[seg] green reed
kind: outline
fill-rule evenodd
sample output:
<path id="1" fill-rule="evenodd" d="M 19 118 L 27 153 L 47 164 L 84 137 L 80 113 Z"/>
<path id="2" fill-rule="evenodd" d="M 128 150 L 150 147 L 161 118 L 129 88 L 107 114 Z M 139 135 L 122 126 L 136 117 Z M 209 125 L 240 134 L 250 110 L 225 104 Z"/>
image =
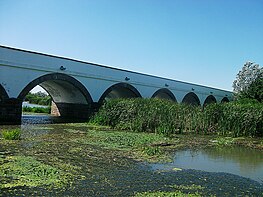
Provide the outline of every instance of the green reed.
<path id="1" fill-rule="evenodd" d="M 102 125 L 112 126 L 110 127 L 123 130 L 130 130 L 138 132 L 153 132 L 168 135 L 180 133 L 216 134 L 235 136 L 262 136 L 263 132 L 263 104 L 259 103 L 247 102 L 243 103 L 238 101 L 221 104 L 211 104 L 204 107 L 179 104 L 167 100 L 153 99 L 117 99 L 106 102 L 90 121 Z"/>

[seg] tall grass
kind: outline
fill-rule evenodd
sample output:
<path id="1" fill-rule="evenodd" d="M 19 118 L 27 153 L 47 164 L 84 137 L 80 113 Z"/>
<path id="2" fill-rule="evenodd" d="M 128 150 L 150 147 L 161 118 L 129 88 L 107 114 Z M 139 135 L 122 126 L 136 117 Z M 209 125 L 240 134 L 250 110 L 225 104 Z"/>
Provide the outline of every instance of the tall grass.
<path id="1" fill-rule="evenodd" d="M 237 136 L 262 136 L 263 132 L 263 105 L 259 103 L 247 102 L 243 103 L 239 102 L 233 102 L 222 104 L 213 104 L 209 105 L 204 108 L 198 106 L 194 106 L 182 104 L 177 104 L 171 101 L 156 99 L 118 99 L 114 100 L 110 100 L 103 105 L 97 114 L 92 118 L 91 122 L 103 125 L 107 125 L 117 129 L 128 130 L 139 132 L 154 132 L 168 135 L 176 133 L 191 132 L 202 134 L 207 134 L 216 133 L 224 135 Z"/>

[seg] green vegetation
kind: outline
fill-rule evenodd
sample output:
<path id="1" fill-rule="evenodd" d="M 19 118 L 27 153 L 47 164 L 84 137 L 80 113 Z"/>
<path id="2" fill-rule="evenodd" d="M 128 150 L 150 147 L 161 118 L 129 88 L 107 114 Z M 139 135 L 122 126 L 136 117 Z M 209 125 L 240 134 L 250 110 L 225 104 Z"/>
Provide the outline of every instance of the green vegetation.
<path id="1" fill-rule="evenodd" d="M 148 133 L 139 133 L 120 131 L 109 130 L 105 131 L 101 130 L 90 130 L 86 132 L 86 136 L 81 138 L 75 139 L 73 141 L 78 143 L 99 146 L 106 149 L 127 151 L 125 152 L 133 155 L 133 156 L 140 160 L 141 159 L 145 159 L 149 161 L 153 161 L 168 160 L 169 158 L 167 154 L 163 150 L 162 146 L 164 145 L 171 144 L 172 140 L 160 134 Z M 68 132 L 77 133 L 72 130 L 68 130 Z M 78 152 L 74 148 L 73 152 Z M 178 142 L 175 139 L 174 142 Z"/>
<path id="2" fill-rule="evenodd" d="M 263 146 L 262 138 L 250 138 L 246 137 L 232 138 L 215 135 L 198 135 L 194 133 L 178 134 L 167 137 L 162 134 L 128 131 L 116 131 L 107 126 L 100 126 L 83 123 L 69 124 L 55 124 L 44 127 L 36 124 L 34 128 L 26 127 L 22 140 L 18 141 L 11 141 L 0 139 L 0 193 L 4 196 L 66 196 L 79 196 L 83 195 L 94 196 L 106 195 L 127 196 L 208 196 L 217 194 L 221 196 L 230 196 L 229 191 L 242 196 L 253 194 L 256 190 L 255 197 L 262 193 L 257 184 L 253 185 L 247 184 L 247 180 L 233 179 L 228 179 L 229 175 L 219 176 L 214 173 L 201 175 L 204 172 L 197 172 L 189 171 L 175 167 L 171 169 L 149 170 L 137 165 L 137 161 L 149 162 L 165 162 L 171 158 L 176 150 L 183 149 L 200 149 L 207 150 L 209 154 L 214 155 L 207 146 L 211 146 L 215 149 L 223 152 L 223 158 L 232 158 L 231 147 L 223 148 L 221 146 L 247 143 L 251 146 Z M 261 159 L 255 161 L 252 165 L 260 165 Z M 246 159 L 247 152 L 241 150 L 242 153 Z M 223 180 L 217 182 L 218 178 Z M 136 191 L 141 193 L 134 193 Z"/>
<path id="3" fill-rule="evenodd" d="M 66 173 L 56 168 L 38 161 L 34 157 L 16 156 L 10 156 L 3 159 L 0 156 L 0 177 L 3 177 L 5 181 L 1 183 L 0 188 L 9 188 L 23 186 L 33 187 L 40 186 L 44 186 L 52 188 L 60 188 L 68 183 L 71 176 L 69 173 Z"/>
<path id="4" fill-rule="evenodd" d="M 3 130 L 2 133 L 3 138 L 7 140 L 19 140 L 21 136 L 21 130 L 19 129 L 13 129 L 11 130 Z"/>
<path id="5" fill-rule="evenodd" d="M 52 98 L 48 95 L 45 93 L 41 92 L 33 93 L 30 92 L 26 95 L 25 100 L 25 101 L 29 101 L 27 102 L 34 104 L 45 105 L 50 106 L 51 104 Z"/>
<path id="6" fill-rule="evenodd" d="M 254 137 L 263 135 L 263 104 L 257 101 L 245 100 L 247 101 L 242 100 L 221 104 L 210 104 L 204 108 L 197 106 L 179 104 L 165 100 L 153 99 L 143 99 L 121 99 L 111 100 L 105 103 L 90 121 L 90 122 L 101 125 L 106 125 L 116 129 L 124 130 L 128 130 L 136 132 L 152 132 L 168 136 L 174 134 L 188 133 L 205 134 L 220 134 L 220 135 L 236 137 L 243 136 L 250 136 Z"/>
<path id="7" fill-rule="evenodd" d="M 46 108 L 42 107 L 29 107 L 25 106 L 27 107 L 23 107 L 22 111 L 23 109 L 23 112 L 41 113 L 45 113 L 50 114 L 51 110 L 51 107 L 50 106 Z"/>
<path id="8" fill-rule="evenodd" d="M 236 138 L 228 137 L 219 137 L 213 140 L 211 140 L 211 142 L 216 144 L 220 146 L 226 146 L 231 145 L 235 143 Z"/>
<path id="9" fill-rule="evenodd" d="M 262 92 L 263 86 L 263 68 L 258 65 L 260 64 L 255 64 L 252 62 L 246 62 L 242 68 L 237 75 L 236 79 L 233 83 L 234 92 L 237 99 L 243 99 L 245 98 L 250 99 L 254 99 L 262 103 L 263 101 L 263 90 Z"/>
<path id="10" fill-rule="evenodd" d="M 184 193 L 180 191 L 169 192 L 165 192 L 160 191 L 156 192 L 148 192 L 138 193 L 134 196 L 137 197 L 201 197 L 202 195 L 198 193 Z"/>
<path id="11" fill-rule="evenodd" d="M 205 188 L 199 185 L 194 185 L 194 184 L 192 185 L 185 185 L 187 186 L 181 185 L 177 185 L 169 186 L 174 189 L 176 190 L 174 191 L 165 192 L 163 191 L 154 191 L 138 193 L 135 194 L 135 197 L 198 197 L 203 196 L 202 193 L 199 192 Z"/>

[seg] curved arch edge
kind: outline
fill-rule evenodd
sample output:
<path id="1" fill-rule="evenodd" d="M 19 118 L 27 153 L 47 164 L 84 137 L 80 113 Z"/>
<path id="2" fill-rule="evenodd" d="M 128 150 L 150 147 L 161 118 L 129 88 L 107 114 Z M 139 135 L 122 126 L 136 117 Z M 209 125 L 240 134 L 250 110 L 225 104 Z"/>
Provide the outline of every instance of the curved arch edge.
<path id="1" fill-rule="evenodd" d="M 212 103 L 217 103 L 217 102 L 216 98 L 212 95 L 208 95 L 210 96 L 207 96 L 203 104 L 203 106 L 205 106 Z"/>
<path id="2" fill-rule="evenodd" d="M 140 98 L 142 97 L 140 93 L 135 87 L 128 83 L 117 83 L 113 85 L 106 89 L 102 95 L 101 96 L 98 102 L 99 105 L 101 105 L 107 96 L 110 92 L 117 88 L 124 88 L 128 90 L 129 90 L 135 94 L 133 95 L 137 95 L 135 96 Z"/>
<path id="3" fill-rule="evenodd" d="M 4 87 L 0 84 L 0 102 L 3 100 L 5 100 L 9 98 L 9 97 Z"/>
<path id="4" fill-rule="evenodd" d="M 83 94 L 85 98 L 88 103 L 93 103 L 92 97 L 86 88 L 83 84 L 73 77 L 69 75 L 61 73 L 48 73 L 50 74 L 43 75 L 35 79 L 28 84 L 24 88 L 20 93 L 18 97 L 18 99 L 24 99 L 28 92 L 37 85 L 41 84 L 43 82 L 50 80 L 59 80 L 63 81 L 68 82 L 77 88 Z"/>
<path id="5" fill-rule="evenodd" d="M 227 97 L 223 97 L 221 100 L 221 103 L 230 102 L 230 101 Z"/>
<path id="6" fill-rule="evenodd" d="M 165 88 L 162 88 L 158 90 L 152 95 L 151 99 L 152 98 L 154 98 L 158 96 L 158 94 L 162 94 L 163 93 L 168 95 L 172 101 L 177 102 L 177 100 L 175 96 L 169 89 Z"/>
<path id="7" fill-rule="evenodd" d="M 201 103 L 199 98 L 194 92 L 190 92 L 188 93 L 183 97 L 182 102 L 183 103 L 193 105 L 199 105 L 200 107 Z"/>

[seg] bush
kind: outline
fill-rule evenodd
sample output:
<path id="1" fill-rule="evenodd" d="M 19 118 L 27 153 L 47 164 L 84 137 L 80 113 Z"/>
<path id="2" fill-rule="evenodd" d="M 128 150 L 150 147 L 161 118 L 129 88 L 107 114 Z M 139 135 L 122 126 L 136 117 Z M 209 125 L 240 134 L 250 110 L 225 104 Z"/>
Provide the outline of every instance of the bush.
<path id="1" fill-rule="evenodd" d="M 32 93 L 30 92 L 26 95 L 25 100 L 26 101 L 30 102 L 29 103 L 42 105 L 46 105 L 50 106 L 51 104 L 52 98 L 48 95 L 42 92 Z"/>
<path id="2" fill-rule="evenodd" d="M 176 133 L 188 132 L 192 132 L 204 134 L 218 133 L 219 134 L 235 136 L 262 136 L 263 132 L 263 106 L 261 103 L 254 101 L 248 101 L 243 103 L 239 101 L 222 104 L 211 104 L 203 108 L 199 106 L 195 106 L 180 104 L 165 100 L 153 99 L 117 99 L 106 102 L 90 121 L 93 123 L 110 126 L 117 129 L 126 130 L 130 130 L 138 132 L 155 132 L 160 134 L 169 135 Z"/>
<path id="3" fill-rule="evenodd" d="M 41 107 L 29 107 L 25 106 L 27 107 L 23 107 L 23 112 L 27 112 L 38 113 L 45 113 L 49 114 L 51 111 L 51 107 L 50 106 L 45 108 Z"/>
<path id="4" fill-rule="evenodd" d="M 20 129 L 13 129 L 11 130 L 3 130 L 2 133 L 4 139 L 9 140 L 19 140 L 21 136 L 21 132 Z"/>

